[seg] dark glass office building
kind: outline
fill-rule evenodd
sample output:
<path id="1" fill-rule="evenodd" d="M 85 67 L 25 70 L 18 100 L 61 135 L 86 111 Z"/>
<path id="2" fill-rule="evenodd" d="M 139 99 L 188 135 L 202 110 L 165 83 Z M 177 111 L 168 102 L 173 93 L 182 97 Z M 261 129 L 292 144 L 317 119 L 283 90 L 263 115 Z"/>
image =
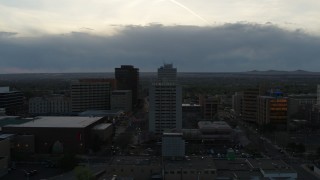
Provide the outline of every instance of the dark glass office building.
<path id="1" fill-rule="evenodd" d="M 138 68 L 134 68 L 134 66 L 130 65 L 121 65 L 121 67 L 119 68 L 115 68 L 115 76 L 117 83 L 117 89 L 120 90 L 131 90 L 132 92 L 132 104 L 133 106 L 137 104 L 138 102 L 138 96 L 139 78 L 139 70 Z"/>
<path id="2" fill-rule="evenodd" d="M 9 87 L 0 87 L 0 108 L 4 108 L 7 115 L 19 115 L 23 112 L 24 98 L 23 93 L 19 91 L 10 91 Z"/>

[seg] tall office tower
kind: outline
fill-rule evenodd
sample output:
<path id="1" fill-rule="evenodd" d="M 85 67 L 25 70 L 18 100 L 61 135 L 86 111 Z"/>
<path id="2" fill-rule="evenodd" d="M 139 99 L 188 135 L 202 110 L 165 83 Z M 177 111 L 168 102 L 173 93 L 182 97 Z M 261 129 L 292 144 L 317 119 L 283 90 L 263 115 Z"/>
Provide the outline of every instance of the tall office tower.
<path id="1" fill-rule="evenodd" d="M 164 64 L 162 67 L 158 68 L 158 80 L 165 81 L 176 82 L 177 78 L 177 69 L 175 68 L 173 68 L 173 64 Z"/>
<path id="2" fill-rule="evenodd" d="M 0 87 L 0 108 L 4 108 L 7 115 L 17 115 L 21 114 L 23 110 L 24 98 L 23 93 L 19 91 L 10 91 L 10 88 L 8 87 Z"/>
<path id="3" fill-rule="evenodd" d="M 133 106 L 138 103 L 138 93 L 139 87 L 138 89 L 139 83 L 139 70 L 138 68 L 134 68 L 134 66 L 130 65 L 121 65 L 121 67 L 119 68 L 115 68 L 115 76 L 117 83 L 117 90 L 131 90 L 132 94 L 132 106 Z"/>
<path id="4" fill-rule="evenodd" d="M 73 82 L 71 86 L 71 108 L 72 112 L 82 112 L 88 110 L 109 110 L 110 108 L 110 95 L 114 81 L 113 79 L 80 79 L 80 80 Z"/>
<path id="5" fill-rule="evenodd" d="M 149 131 L 157 134 L 161 134 L 164 130 L 169 129 L 182 129 L 182 92 L 181 87 L 176 82 L 176 68 L 172 68 L 172 64 L 171 66 L 166 64 L 158 69 L 158 79 L 150 85 L 149 94 Z M 166 74 L 163 73 L 163 69 L 166 69 Z"/>
<path id="6" fill-rule="evenodd" d="M 263 95 L 262 90 L 261 88 L 248 88 L 250 89 L 246 89 L 243 93 L 242 107 L 242 111 L 241 115 L 243 120 L 250 122 L 256 123 L 257 121 L 257 98 L 259 95 Z"/>

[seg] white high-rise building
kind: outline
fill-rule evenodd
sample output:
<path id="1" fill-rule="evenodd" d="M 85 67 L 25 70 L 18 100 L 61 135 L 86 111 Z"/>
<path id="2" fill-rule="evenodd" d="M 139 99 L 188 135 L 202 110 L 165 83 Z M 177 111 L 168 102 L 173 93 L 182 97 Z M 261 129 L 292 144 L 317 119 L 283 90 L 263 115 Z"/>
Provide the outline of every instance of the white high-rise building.
<path id="1" fill-rule="evenodd" d="M 161 134 L 164 130 L 169 129 L 182 129 L 182 92 L 181 87 L 176 82 L 176 76 L 177 72 L 176 68 L 172 68 L 172 64 L 166 64 L 158 69 L 158 80 L 152 83 L 149 90 L 149 98 L 150 104 L 149 102 L 150 107 L 149 112 L 149 131 L 157 134 Z"/>
<path id="2" fill-rule="evenodd" d="M 158 80 L 163 81 L 165 81 L 176 82 L 177 76 L 177 69 L 175 68 L 173 68 L 173 64 L 165 64 L 159 68 L 158 69 Z"/>

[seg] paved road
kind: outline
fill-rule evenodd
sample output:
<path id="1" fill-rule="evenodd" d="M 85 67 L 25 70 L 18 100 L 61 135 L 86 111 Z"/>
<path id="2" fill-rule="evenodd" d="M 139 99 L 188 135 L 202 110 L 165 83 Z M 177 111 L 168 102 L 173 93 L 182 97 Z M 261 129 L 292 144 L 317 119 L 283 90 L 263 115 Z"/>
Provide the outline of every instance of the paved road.
<path id="1" fill-rule="evenodd" d="M 18 165 L 16 166 L 16 170 L 13 170 L 9 173 L 3 177 L 1 177 L 1 180 L 22 180 L 26 179 L 33 180 L 44 179 L 55 176 L 62 173 L 62 172 L 60 169 L 56 168 L 47 168 L 43 166 L 45 165 L 35 164 L 27 164 L 23 165 Z M 33 175 L 35 176 L 30 176 L 29 178 L 24 174 L 24 170 L 28 171 L 33 170 L 37 170 L 37 174 Z"/>
<path id="2" fill-rule="evenodd" d="M 244 126 L 244 124 L 239 123 L 239 127 L 243 129 L 247 134 L 249 140 L 254 144 L 255 144 L 259 151 L 266 155 L 267 156 L 272 159 L 280 159 L 284 161 L 292 167 L 298 174 L 298 179 L 305 180 L 314 180 L 319 179 L 316 177 L 312 174 L 306 171 L 302 166 L 305 162 L 301 159 L 297 158 L 292 158 L 289 154 L 280 152 L 278 147 L 275 145 L 269 140 L 263 137 L 254 129 L 252 127 Z"/>

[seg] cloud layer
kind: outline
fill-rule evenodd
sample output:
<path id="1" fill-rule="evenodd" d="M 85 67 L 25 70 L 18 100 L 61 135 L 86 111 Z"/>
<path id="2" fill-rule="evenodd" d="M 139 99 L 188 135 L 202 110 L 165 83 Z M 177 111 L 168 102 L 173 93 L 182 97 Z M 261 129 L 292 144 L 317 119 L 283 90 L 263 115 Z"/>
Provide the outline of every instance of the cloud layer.
<path id="1" fill-rule="evenodd" d="M 284 30 L 272 25 L 244 24 L 226 24 L 218 27 L 178 26 L 164 26 L 160 25 L 140 26 L 126 26 L 116 34 L 111 36 L 100 36 L 77 32 L 61 35 L 46 35 L 39 37 L 17 37 L 14 32 L 0 32 L 0 73 L 43 72 L 100 72 L 111 71 L 122 64 L 132 64 L 144 71 L 155 71 L 163 62 L 172 63 L 181 71 L 198 72 L 234 72 L 253 70 L 267 70 L 271 69 L 282 70 L 293 70 L 300 69 L 312 71 L 319 71 L 320 63 L 320 37 L 306 34 L 298 30 L 294 31 Z"/>
<path id="2" fill-rule="evenodd" d="M 225 23 L 250 22 L 258 23 L 262 24 L 267 22 L 271 22 L 287 29 L 291 29 L 302 28 L 311 33 L 319 34 L 320 0 L 314 0 L 226 0 L 224 1 L 218 0 L 130 0 L 61 0 L 0 0 L 0 27 L 2 31 L 16 31 L 24 35 L 53 34 L 77 31 L 82 27 L 88 27 L 95 30 L 96 34 L 106 33 L 112 24 L 124 24 L 145 25 L 155 22 L 166 25 L 194 25 L 198 26 L 217 25 L 221 25 Z"/>

